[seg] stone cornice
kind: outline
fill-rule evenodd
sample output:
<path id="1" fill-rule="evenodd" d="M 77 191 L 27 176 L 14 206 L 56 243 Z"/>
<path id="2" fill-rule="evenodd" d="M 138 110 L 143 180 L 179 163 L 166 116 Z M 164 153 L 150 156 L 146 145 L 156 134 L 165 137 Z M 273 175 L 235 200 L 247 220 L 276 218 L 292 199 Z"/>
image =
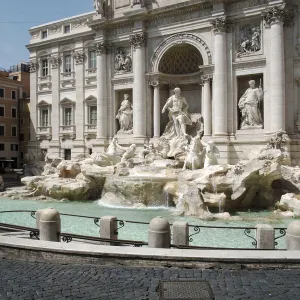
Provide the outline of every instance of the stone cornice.
<path id="1" fill-rule="evenodd" d="M 246 61 L 238 62 L 234 62 L 233 65 L 233 70 L 240 70 L 256 68 L 262 68 L 266 66 L 266 60 L 264 59 L 260 60 Z"/>

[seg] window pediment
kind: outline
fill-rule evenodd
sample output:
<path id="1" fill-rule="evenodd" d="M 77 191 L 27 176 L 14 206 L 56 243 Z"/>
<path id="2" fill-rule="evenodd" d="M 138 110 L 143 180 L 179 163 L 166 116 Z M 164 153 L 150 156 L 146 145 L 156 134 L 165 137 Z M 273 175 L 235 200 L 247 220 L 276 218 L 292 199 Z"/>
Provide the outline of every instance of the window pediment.
<path id="1" fill-rule="evenodd" d="M 37 105 L 37 107 L 46 107 L 47 105 L 47 107 L 52 105 L 52 104 L 44 100 L 40 101 Z"/>
<path id="2" fill-rule="evenodd" d="M 97 98 L 95 96 L 91 95 L 89 96 L 85 99 L 85 103 L 89 105 L 96 104 L 97 100 Z"/>
<path id="3" fill-rule="evenodd" d="M 73 106 L 75 105 L 75 101 L 70 100 L 70 99 L 66 97 L 64 98 L 60 101 L 60 104 L 63 106 Z"/>

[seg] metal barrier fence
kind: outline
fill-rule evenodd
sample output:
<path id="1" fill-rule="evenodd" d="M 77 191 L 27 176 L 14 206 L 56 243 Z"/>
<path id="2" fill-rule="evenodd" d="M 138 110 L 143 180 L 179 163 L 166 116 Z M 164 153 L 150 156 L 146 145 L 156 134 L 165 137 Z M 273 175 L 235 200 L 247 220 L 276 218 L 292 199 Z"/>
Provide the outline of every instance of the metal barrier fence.
<path id="1" fill-rule="evenodd" d="M 195 225 L 188 225 L 189 229 L 188 241 L 193 243 L 193 236 L 200 234 L 202 229 L 222 229 L 243 230 L 245 236 L 251 240 L 251 243 L 254 248 L 236 248 L 242 250 L 257 249 L 256 227 L 246 227 L 224 226 Z M 72 233 L 61 233 L 61 241 L 68 243 L 73 241 L 73 239 L 90 241 L 101 242 L 109 242 L 115 245 L 130 245 L 136 247 L 141 247 L 149 244 L 143 241 L 112 239 L 74 234 Z M 14 225 L 5 223 L 0 223 L 0 227 L 18 231 L 28 231 L 30 238 L 34 238 L 39 239 L 39 230 L 36 228 Z M 149 225 L 149 223 L 145 222 L 115 219 L 114 222 L 117 222 L 117 228 L 113 231 L 116 236 L 119 234 L 119 230 L 125 227 L 126 223 L 131 224 Z M 172 243 L 170 247 L 186 249 L 233 249 L 235 248 L 217 247 L 198 246 L 190 245 L 174 245 Z M 91 219 L 96 226 L 100 228 L 100 218 L 91 216 L 79 215 L 60 213 L 61 216 L 67 216 L 81 218 Z M 274 246 L 278 245 L 278 240 L 286 235 L 286 228 L 275 227 Z M 36 211 L 30 210 L 12 210 L 8 211 L 0 211 L 0 214 L 9 213 L 29 213 L 31 217 L 35 219 L 35 215 Z M 194 231 L 192 234 L 190 230 Z M 279 234 L 275 235 L 277 231 Z M 174 224 L 170 224 L 171 227 Z"/>

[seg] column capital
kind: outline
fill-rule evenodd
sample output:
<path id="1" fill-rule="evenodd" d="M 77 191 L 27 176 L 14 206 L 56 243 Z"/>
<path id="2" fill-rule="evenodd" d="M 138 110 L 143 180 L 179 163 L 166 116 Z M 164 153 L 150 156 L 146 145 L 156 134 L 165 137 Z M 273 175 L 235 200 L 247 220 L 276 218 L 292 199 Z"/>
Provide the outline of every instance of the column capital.
<path id="1" fill-rule="evenodd" d="M 210 22 L 212 26 L 212 29 L 215 34 L 223 32 L 227 32 L 230 31 L 232 23 L 232 21 L 227 20 L 226 16 L 222 16 L 224 17 L 219 17 L 215 19 Z"/>
<path id="2" fill-rule="evenodd" d="M 268 9 L 261 13 L 261 18 L 265 21 L 265 25 L 266 27 L 270 27 L 271 25 L 276 23 L 281 22 L 286 26 L 288 27 L 293 25 L 294 23 L 294 18 L 295 14 L 293 9 L 288 9 L 285 7 L 275 6 L 269 9 Z"/>
<path id="3" fill-rule="evenodd" d="M 86 56 L 85 57 L 85 53 L 82 51 L 76 51 L 73 55 L 73 57 L 75 61 L 76 64 L 83 64 Z"/>
<path id="4" fill-rule="evenodd" d="M 136 33 L 130 36 L 130 42 L 134 49 L 141 47 L 146 45 L 146 33 L 144 32 L 139 32 L 141 33 Z"/>
<path id="5" fill-rule="evenodd" d="M 154 87 L 155 89 L 155 87 L 159 87 L 160 83 L 158 79 L 154 81 L 150 81 L 149 84 L 150 85 Z"/>
<path id="6" fill-rule="evenodd" d="M 54 55 L 50 57 L 50 62 L 52 69 L 55 69 L 59 67 L 61 62 L 61 57 L 60 59 L 59 55 Z"/>
<path id="7" fill-rule="evenodd" d="M 37 60 L 33 59 L 35 60 L 30 60 L 29 68 L 31 73 L 36 72 L 38 68 L 38 64 Z"/>
<path id="8" fill-rule="evenodd" d="M 108 54 L 111 52 L 112 46 L 111 44 L 105 41 L 102 41 L 97 43 L 95 48 L 96 50 L 97 55 Z"/>
<path id="9" fill-rule="evenodd" d="M 202 81 L 204 85 L 205 82 L 210 82 L 212 80 L 213 76 L 210 74 L 206 74 L 208 75 L 202 75 L 201 78 L 201 83 Z"/>

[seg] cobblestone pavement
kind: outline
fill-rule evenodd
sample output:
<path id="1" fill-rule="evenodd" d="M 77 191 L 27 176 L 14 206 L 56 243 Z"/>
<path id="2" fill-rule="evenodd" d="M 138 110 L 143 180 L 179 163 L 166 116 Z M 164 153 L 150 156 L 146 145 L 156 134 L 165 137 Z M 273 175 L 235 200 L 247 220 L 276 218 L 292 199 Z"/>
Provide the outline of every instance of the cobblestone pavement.
<path id="1" fill-rule="evenodd" d="M 300 299 L 300 269 L 286 270 L 242 270 L 192 269 L 166 268 L 102 267 L 98 266 L 66 265 L 0 260 L 0 300 L 39 299 L 47 300 L 62 299 L 85 299 L 89 300 L 124 299 L 136 300 L 149 299 L 159 299 L 157 288 L 160 280 L 174 280 L 189 279 L 208 280 L 217 299 L 273 299 L 295 300 Z"/>

